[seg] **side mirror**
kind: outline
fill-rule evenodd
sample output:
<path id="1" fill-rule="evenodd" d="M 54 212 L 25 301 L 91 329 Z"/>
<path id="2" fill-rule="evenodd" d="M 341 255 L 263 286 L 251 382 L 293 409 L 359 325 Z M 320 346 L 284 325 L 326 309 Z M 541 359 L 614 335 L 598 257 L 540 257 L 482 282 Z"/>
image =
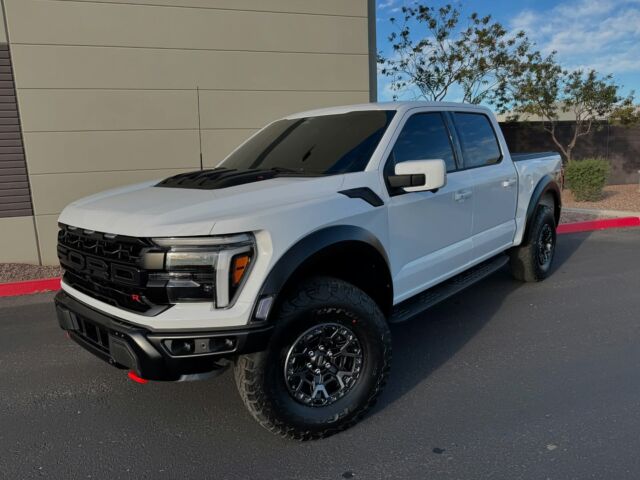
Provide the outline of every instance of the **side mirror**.
<path id="1" fill-rule="evenodd" d="M 446 164 L 442 159 L 435 160 L 421 160 L 407 161 L 399 163 L 395 166 L 395 174 L 388 177 L 389 185 L 394 188 L 403 188 L 406 192 L 435 191 L 446 185 Z"/>

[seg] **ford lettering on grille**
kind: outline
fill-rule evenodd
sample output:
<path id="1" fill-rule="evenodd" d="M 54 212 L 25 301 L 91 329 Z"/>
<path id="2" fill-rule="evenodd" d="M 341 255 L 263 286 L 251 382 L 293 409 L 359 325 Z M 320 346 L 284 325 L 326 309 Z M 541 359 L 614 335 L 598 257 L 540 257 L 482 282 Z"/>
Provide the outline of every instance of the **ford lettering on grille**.
<path id="1" fill-rule="evenodd" d="M 159 293 L 159 289 L 150 289 L 147 285 L 147 274 L 142 265 L 142 259 L 145 253 L 158 248 L 146 239 L 113 235 L 60 225 L 58 240 L 58 255 L 61 266 L 65 269 L 64 281 L 69 285 L 99 300 L 138 312 L 153 310 L 154 305 L 166 304 L 164 291 Z"/>

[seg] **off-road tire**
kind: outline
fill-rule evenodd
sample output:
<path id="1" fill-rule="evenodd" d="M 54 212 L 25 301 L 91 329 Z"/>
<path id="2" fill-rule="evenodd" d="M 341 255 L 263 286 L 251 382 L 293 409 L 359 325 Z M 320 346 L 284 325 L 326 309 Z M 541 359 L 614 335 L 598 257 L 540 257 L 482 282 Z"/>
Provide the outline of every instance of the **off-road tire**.
<path id="1" fill-rule="evenodd" d="M 518 280 L 528 282 L 537 282 L 543 280 L 550 274 L 556 243 L 556 224 L 552 209 L 544 205 L 539 205 L 536 210 L 534 218 L 529 230 L 526 233 L 526 239 L 524 243 L 510 251 L 510 264 L 512 275 Z M 550 233 L 552 240 L 552 248 L 549 261 L 542 263 L 539 259 L 539 250 L 541 248 L 541 236 Z"/>
<path id="2" fill-rule="evenodd" d="M 274 316 L 275 329 L 266 351 L 240 356 L 237 360 L 234 369 L 236 383 L 241 397 L 252 416 L 264 427 L 274 433 L 291 439 L 306 440 L 323 438 L 349 428 L 358 422 L 374 404 L 388 377 L 391 359 L 391 337 L 387 322 L 379 307 L 368 295 L 353 285 L 338 279 L 329 277 L 317 277 L 305 282 L 283 301 Z M 330 405 L 322 406 L 303 405 L 294 398 L 287 388 L 284 369 L 286 353 L 300 335 L 316 325 L 330 323 L 344 324 L 353 332 L 362 346 L 363 358 L 360 374 L 350 391 Z"/>

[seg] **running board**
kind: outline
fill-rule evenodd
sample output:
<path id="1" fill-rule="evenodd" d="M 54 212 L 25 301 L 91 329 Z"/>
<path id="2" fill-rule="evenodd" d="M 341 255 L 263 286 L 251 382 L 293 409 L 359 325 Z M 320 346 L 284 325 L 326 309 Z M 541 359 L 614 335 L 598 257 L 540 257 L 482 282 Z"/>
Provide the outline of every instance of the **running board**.
<path id="1" fill-rule="evenodd" d="M 501 254 L 473 267 L 439 284 L 396 305 L 389 320 L 390 323 L 398 323 L 408 320 L 477 282 L 485 278 L 498 270 L 508 263 L 509 259 L 507 255 Z"/>

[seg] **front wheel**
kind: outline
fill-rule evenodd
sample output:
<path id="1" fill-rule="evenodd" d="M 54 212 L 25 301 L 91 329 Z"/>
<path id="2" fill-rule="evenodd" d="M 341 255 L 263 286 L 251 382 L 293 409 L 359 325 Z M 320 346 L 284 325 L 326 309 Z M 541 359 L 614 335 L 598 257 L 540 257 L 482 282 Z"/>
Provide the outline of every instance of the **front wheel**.
<path id="1" fill-rule="evenodd" d="M 556 238 L 556 224 L 552 209 L 548 206 L 538 205 L 526 242 L 510 251 L 510 263 L 513 276 L 520 281 L 535 282 L 543 280 L 549 275 L 555 252 Z"/>
<path id="2" fill-rule="evenodd" d="M 272 432 L 290 438 L 304 440 L 326 437 L 356 424 L 372 406 L 387 380 L 391 358 L 391 342 L 389 329 L 384 316 L 375 302 L 357 287 L 335 278 L 319 277 L 306 282 L 283 302 L 275 318 L 276 327 L 268 349 L 262 352 L 241 356 L 235 364 L 235 377 L 239 392 L 247 408 L 257 421 Z"/>

